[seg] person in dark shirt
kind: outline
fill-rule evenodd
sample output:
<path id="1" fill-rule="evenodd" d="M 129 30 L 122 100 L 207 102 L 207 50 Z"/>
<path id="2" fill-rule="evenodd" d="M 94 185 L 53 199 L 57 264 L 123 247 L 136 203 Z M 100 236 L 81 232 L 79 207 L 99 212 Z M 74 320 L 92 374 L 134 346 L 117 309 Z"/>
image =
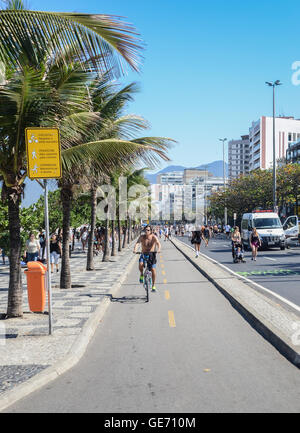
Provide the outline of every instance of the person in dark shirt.
<path id="1" fill-rule="evenodd" d="M 204 237 L 203 234 L 202 229 L 198 228 L 198 229 L 192 232 L 192 234 L 191 243 L 195 246 L 196 258 L 199 256 L 200 249 L 202 238 L 204 241 Z"/>
<path id="2" fill-rule="evenodd" d="M 203 230 L 203 236 L 205 240 L 206 244 L 207 247 L 208 245 L 208 243 L 210 239 L 210 230 L 208 226 L 206 224 Z"/>
<path id="3" fill-rule="evenodd" d="M 59 272 L 59 266 L 58 262 L 59 258 L 61 255 L 62 254 L 61 243 L 58 238 L 57 235 L 53 234 L 50 241 L 50 252 L 51 270 L 52 274 L 54 270 L 54 263 L 56 266 L 56 271 Z"/>
<path id="4" fill-rule="evenodd" d="M 256 228 L 253 228 L 252 231 L 250 238 L 250 243 L 252 250 L 252 260 L 256 261 L 258 248 L 261 246 L 261 240 Z"/>

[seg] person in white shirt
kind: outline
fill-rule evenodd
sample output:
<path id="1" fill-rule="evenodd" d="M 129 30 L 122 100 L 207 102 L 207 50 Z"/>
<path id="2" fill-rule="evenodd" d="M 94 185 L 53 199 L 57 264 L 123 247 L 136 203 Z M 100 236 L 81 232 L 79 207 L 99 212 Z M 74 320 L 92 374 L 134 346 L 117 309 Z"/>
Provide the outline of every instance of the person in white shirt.
<path id="1" fill-rule="evenodd" d="M 229 238 L 231 227 L 231 226 L 227 224 L 225 227 L 225 229 L 226 237 Z"/>
<path id="2" fill-rule="evenodd" d="M 88 232 L 87 227 L 85 227 L 82 229 L 81 236 L 82 248 L 83 252 L 85 251 L 85 247 L 88 239 Z"/>
<path id="3" fill-rule="evenodd" d="M 167 241 L 169 238 L 169 227 L 165 227 L 164 232 L 165 237 L 164 241 Z"/>

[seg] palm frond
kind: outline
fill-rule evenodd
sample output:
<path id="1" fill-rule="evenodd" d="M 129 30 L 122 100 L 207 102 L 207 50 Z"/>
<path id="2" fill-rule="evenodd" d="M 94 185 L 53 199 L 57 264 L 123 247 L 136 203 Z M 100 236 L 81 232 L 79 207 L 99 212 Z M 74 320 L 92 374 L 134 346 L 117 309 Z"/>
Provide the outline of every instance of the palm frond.
<path id="1" fill-rule="evenodd" d="M 97 72 L 113 71 L 117 74 L 124 74 L 124 67 L 127 63 L 132 69 L 138 71 L 141 61 L 140 51 L 141 47 L 141 42 L 133 27 L 119 18 L 114 16 L 95 14 L 61 13 L 24 10 L 0 10 L 0 60 L 8 65 L 21 67 L 23 63 L 38 64 L 45 58 L 45 53 L 53 57 L 53 53 L 64 52 L 66 64 L 77 59 L 84 66 L 87 61 Z M 70 57 L 70 46 L 72 50 L 72 56 L 76 55 L 76 59 Z"/>
<path id="2" fill-rule="evenodd" d="M 137 134 L 141 131 L 149 128 L 149 124 L 147 120 L 140 116 L 134 115 L 127 115 L 115 118 L 106 118 L 102 119 L 102 110 L 100 116 L 99 130 L 95 130 L 96 134 L 102 139 L 107 138 L 118 138 L 124 140 L 129 140 L 135 138 Z"/>
<path id="3" fill-rule="evenodd" d="M 152 139 L 148 138 L 141 139 L 142 143 L 137 140 L 133 140 L 129 141 L 125 140 L 112 139 L 102 140 L 81 144 L 62 151 L 62 160 L 63 168 L 67 171 L 71 171 L 72 167 L 81 166 L 86 163 L 87 164 L 92 163 L 100 168 L 103 173 L 110 174 L 115 169 L 120 167 L 126 169 L 130 163 L 135 165 L 138 160 L 142 160 L 147 165 L 151 168 L 155 166 L 160 159 L 169 160 L 166 154 L 166 150 L 168 145 L 167 139 L 161 139 L 164 141 L 159 145 L 159 139 L 157 136 L 155 141 L 153 138 L 154 147 L 150 145 Z"/>

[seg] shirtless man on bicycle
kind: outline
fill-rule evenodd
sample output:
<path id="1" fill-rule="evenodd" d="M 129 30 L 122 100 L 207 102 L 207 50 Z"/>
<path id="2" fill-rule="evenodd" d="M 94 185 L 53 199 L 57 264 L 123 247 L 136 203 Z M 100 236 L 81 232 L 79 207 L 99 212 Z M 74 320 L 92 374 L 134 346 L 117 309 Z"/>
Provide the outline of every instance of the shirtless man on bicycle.
<path id="1" fill-rule="evenodd" d="M 133 252 L 136 253 L 138 243 L 141 244 L 142 253 L 139 259 L 140 283 L 143 283 L 144 278 L 143 274 L 144 266 L 144 262 L 146 261 L 146 257 L 149 256 L 147 259 L 148 263 L 148 267 L 152 274 L 152 290 L 156 291 L 155 281 L 156 279 L 156 252 L 160 253 L 161 249 L 161 245 L 158 239 L 152 232 L 152 228 L 148 225 L 145 229 L 145 234 L 141 235 L 137 241 Z"/>

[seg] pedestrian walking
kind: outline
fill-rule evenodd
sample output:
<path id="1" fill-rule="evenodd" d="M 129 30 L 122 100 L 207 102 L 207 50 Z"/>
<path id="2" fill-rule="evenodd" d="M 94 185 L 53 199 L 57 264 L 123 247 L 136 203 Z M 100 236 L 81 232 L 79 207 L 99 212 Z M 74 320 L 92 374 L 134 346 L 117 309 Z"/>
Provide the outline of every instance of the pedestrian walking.
<path id="1" fill-rule="evenodd" d="M 46 246 L 45 237 L 45 233 L 41 230 L 40 229 L 39 237 L 40 249 L 39 254 L 39 258 L 42 262 L 44 260 L 45 246 Z"/>
<path id="2" fill-rule="evenodd" d="M 72 253 L 73 239 L 74 233 L 73 228 L 70 228 L 69 231 L 69 256 L 71 259 Z"/>
<path id="3" fill-rule="evenodd" d="M 205 225 L 205 227 L 203 229 L 203 235 L 205 242 L 205 243 L 207 247 L 210 239 L 210 231 L 207 225 Z"/>
<path id="4" fill-rule="evenodd" d="M 225 229 L 226 237 L 229 238 L 230 236 L 231 228 L 232 227 L 228 224 L 225 225 Z"/>
<path id="5" fill-rule="evenodd" d="M 50 245 L 50 255 L 51 269 L 51 273 L 55 272 L 54 271 L 54 263 L 56 266 L 56 272 L 59 272 L 59 259 L 62 254 L 61 242 L 56 234 L 54 234 L 51 236 Z"/>
<path id="6" fill-rule="evenodd" d="M 170 240 L 169 239 L 169 229 L 167 225 L 164 229 L 164 234 L 165 238 L 164 241 Z"/>
<path id="7" fill-rule="evenodd" d="M 2 262 L 4 266 L 5 264 L 5 249 L 0 247 L 0 253 L 2 257 Z"/>
<path id="8" fill-rule="evenodd" d="M 0 238 L 0 253 L 2 258 L 2 262 L 4 266 L 6 263 L 5 258 L 6 260 L 6 249 L 7 243 L 5 237 L 5 235 L 2 235 Z"/>
<path id="9" fill-rule="evenodd" d="M 261 245 L 261 239 L 258 233 L 256 228 L 253 228 L 250 237 L 250 243 L 252 250 L 252 260 L 256 261 L 258 249 Z"/>
<path id="10" fill-rule="evenodd" d="M 88 239 L 88 232 L 87 227 L 85 227 L 82 229 L 81 236 L 82 248 L 83 252 L 85 251 L 85 247 Z"/>
<path id="11" fill-rule="evenodd" d="M 201 243 L 202 239 L 204 240 L 203 233 L 200 227 L 194 231 L 192 233 L 191 243 L 194 245 L 196 254 L 196 258 L 199 256 Z"/>
<path id="12" fill-rule="evenodd" d="M 25 249 L 26 253 L 26 258 L 27 262 L 32 261 L 37 261 L 37 260 L 39 256 L 40 249 L 40 245 L 39 240 L 35 237 L 34 233 L 30 233 L 29 239 L 26 241 L 26 245 Z"/>

